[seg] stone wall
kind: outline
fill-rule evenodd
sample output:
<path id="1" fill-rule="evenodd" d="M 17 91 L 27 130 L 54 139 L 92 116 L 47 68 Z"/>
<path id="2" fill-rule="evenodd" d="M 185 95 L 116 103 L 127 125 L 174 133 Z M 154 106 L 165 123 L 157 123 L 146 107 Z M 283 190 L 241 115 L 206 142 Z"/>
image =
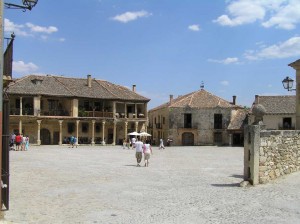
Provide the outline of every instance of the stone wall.
<path id="1" fill-rule="evenodd" d="M 290 173 L 295 172 L 300 170 L 300 131 L 261 131 L 260 135 L 259 162 L 259 183 L 266 183 L 279 177 Z"/>
<path id="2" fill-rule="evenodd" d="M 244 155 L 244 180 L 248 181 L 254 185 L 259 184 L 263 184 L 282 176 L 300 170 L 300 130 L 292 131 L 264 130 L 264 126 L 258 125 L 250 125 L 245 128 Z"/>

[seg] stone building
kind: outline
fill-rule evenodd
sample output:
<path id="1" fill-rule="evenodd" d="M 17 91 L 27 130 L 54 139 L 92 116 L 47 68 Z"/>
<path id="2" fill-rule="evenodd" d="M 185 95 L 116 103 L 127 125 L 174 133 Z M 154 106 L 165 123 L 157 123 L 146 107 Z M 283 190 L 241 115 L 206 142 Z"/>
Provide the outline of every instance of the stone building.
<path id="1" fill-rule="evenodd" d="M 147 126 L 148 115 L 147 112 L 147 104 L 150 100 L 134 92 L 136 88 L 134 84 L 132 90 L 122 86 L 111 83 L 107 81 L 92 79 L 91 74 L 84 78 L 69 78 L 60 76 L 44 75 L 30 75 L 19 79 L 11 83 L 6 91 L 9 96 L 10 102 L 10 132 L 19 132 L 29 136 L 31 143 L 40 144 L 61 144 L 66 143 L 69 136 L 75 136 L 80 144 L 111 144 L 113 145 L 121 143 L 123 139 L 128 137 L 127 133 L 133 131 L 137 131 Z"/>
<path id="2" fill-rule="evenodd" d="M 169 101 L 149 111 L 149 129 L 152 135 L 153 141 L 157 144 L 161 138 L 166 142 L 168 138 L 173 140 L 171 144 L 176 145 L 243 145 L 243 127 L 247 114 L 246 110 L 236 104 L 236 96 L 233 97 L 233 102 L 229 102 L 202 89 L 173 99 L 173 95 L 171 95 Z"/>
<path id="3" fill-rule="evenodd" d="M 260 104 L 267 110 L 263 117 L 263 122 L 266 129 L 271 130 L 295 130 L 296 120 L 296 95 L 272 96 L 263 96 L 255 95 L 255 99 L 249 114 L 249 124 L 252 124 L 254 121 L 254 116 L 252 112 L 252 108 L 256 105 Z"/>

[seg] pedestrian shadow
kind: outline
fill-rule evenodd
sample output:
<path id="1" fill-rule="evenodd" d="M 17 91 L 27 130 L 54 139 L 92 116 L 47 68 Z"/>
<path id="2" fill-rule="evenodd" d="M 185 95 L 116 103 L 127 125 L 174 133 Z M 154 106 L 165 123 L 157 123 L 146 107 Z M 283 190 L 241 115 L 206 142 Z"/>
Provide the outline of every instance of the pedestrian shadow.
<path id="1" fill-rule="evenodd" d="M 240 183 L 233 183 L 229 184 L 211 184 L 211 186 L 218 187 L 240 187 Z"/>
<path id="2" fill-rule="evenodd" d="M 232 174 L 234 175 L 229 176 L 232 177 L 240 179 L 243 179 L 244 177 L 244 175 Z"/>
<path id="3" fill-rule="evenodd" d="M 125 165 L 123 166 L 132 167 L 136 167 L 136 165 L 131 165 L 133 164 L 129 165 Z"/>

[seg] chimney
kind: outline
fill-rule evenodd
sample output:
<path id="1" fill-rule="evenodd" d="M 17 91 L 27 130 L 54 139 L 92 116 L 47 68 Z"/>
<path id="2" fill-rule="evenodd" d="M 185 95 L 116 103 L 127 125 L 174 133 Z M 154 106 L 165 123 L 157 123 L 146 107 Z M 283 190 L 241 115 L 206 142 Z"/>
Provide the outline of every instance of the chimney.
<path id="1" fill-rule="evenodd" d="M 173 95 L 170 95 L 170 98 L 169 103 L 171 104 L 173 100 Z"/>
<path id="2" fill-rule="evenodd" d="M 136 92 L 136 85 L 132 85 L 132 91 L 135 92 Z"/>
<path id="3" fill-rule="evenodd" d="M 235 105 L 236 105 L 236 96 L 234 94 L 233 99 L 233 100 L 232 104 Z"/>
<path id="4" fill-rule="evenodd" d="M 259 95 L 255 95 L 255 104 L 259 104 Z"/>
<path id="5" fill-rule="evenodd" d="M 92 86 L 92 80 L 91 75 L 87 75 L 87 86 L 91 88 Z"/>

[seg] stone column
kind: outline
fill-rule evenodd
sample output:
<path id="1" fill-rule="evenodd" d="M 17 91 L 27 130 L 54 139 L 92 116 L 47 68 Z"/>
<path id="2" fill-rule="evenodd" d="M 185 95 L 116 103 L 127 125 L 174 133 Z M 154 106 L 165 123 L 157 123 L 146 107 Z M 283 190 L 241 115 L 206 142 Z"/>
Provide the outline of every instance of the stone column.
<path id="1" fill-rule="evenodd" d="M 23 113 L 22 115 L 23 110 L 23 106 L 22 97 L 20 97 L 20 114 L 22 117 Z"/>
<path id="2" fill-rule="evenodd" d="M 231 148 L 232 144 L 232 140 L 233 142 L 232 136 L 233 138 L 232 134 L 229 134 L 229 145 Z"/>
<path id="3" fill-rule="evenodd" d="M 113 118 L 117 117 L 116 116 L 116 102 L 114 100 L 113 105 Z"/>
<path id="4" fill-rule="evenodd" d="M 92 120 L 92 140 L 91 144 L 94 145 L 95 145 L 95 139 L 94 141 L 95 137 L 95 120 Z"/>
<path id="5" fill-rule="evenodd" d="M 112 122 L 114 123 L 113 130 L 113 141 L 112 145 L 116 145 L 116 131 L 117 121 Z"/>
<path id="6" fill-rule="evenodd" d="M 103 145 L 107 144 L 105 142 L 105 121 L 103 121 L 102 124 L 102 145 Z"/>
<path id="7" fill-rule="evenodd" d="M 77 144 L 79 144 L 79 124 L 80 120 L 76 120 L 76 132 Z"/>
<path id="8" fill-rule="evenodd" d="M 59 120 L 59 145 L 62 145 L 62 126 L 63 120 Z"/>
<path id="9" fill-rule="evenodd" d="M 295 69 L 296 71 L 296 130 L 300 130 L 300 59 L 288 65 L 291 67 Z"/>
<path id="10" fill-rule="evenodd" d="M 37 120 L 38 125 L 37 136 L 37 145 L 41 145 L 40 132 L 40 128 L 42 120 Z"/>
<path id="11" fill-rule="evenodd" d="M 22 120 L 19 120 L 19 133 L 22 134 L 23 134 L 22 131 Z"/>
<path id="12" fill-rule="evenodd" d="M 78 99 L 73 99 L 72 102 L 72 116 L 74 117 L 78 117 Z"/>
<path id="13" fill-rule="evenodd" d="M 128 122 L 124 122 L 124 138 L 127 139 L 128 138 L 127 134 L 129 133 L 127 133 L 128 127 Z"/>
<path id="14" fill-rule="evenodd" d="M 41 103 L 40 104 L 41 100 L 41 96 L 37 96 L 35 97 L 34 98 L 34 116 L 40 116 L 41 109 L 41 105 L 40 107 Z"/>
<path id="15" fill-rule="evenodd" d="M 145 103 L 144 106 L 144 111 L 145 117 L 148 121 L 148 116 L 147 103 Z"/>
<path id="16" fill-rule="evenodd" d="M 135 131 L 138 132 L 138 126 L 139 122 L 137 120 L 135 123 Z"/>

